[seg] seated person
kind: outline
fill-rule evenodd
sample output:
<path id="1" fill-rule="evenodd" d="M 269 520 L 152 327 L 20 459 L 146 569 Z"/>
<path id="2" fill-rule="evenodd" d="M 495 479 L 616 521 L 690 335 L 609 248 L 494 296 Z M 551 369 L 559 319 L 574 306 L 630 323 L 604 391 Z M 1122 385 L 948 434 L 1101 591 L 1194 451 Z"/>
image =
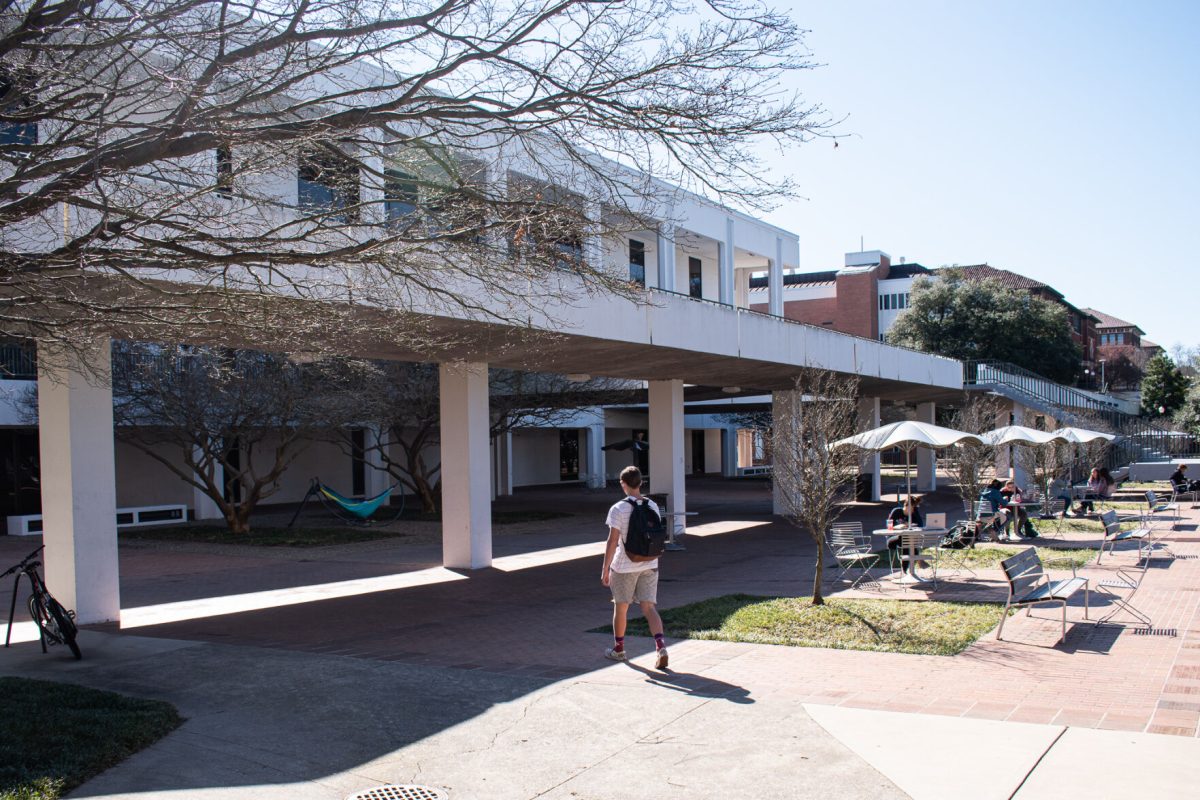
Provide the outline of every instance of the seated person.
<path id="1" fill-rule="evenodd" d="M 1080 514 L 1091 514 L 1094 510 L 1094 501 L 1110 497 L 1112 493 L 1110 486 L 1102 477 L 1100 468 L 1092 468 L 1084 497 L 1080 502 Z"/>
<path id="2" fill-rule="evenodd" d="M 1008 518 L 1004 524 L 1004 532 L 1001 538 L 1010 540 L 1014 538 L 1009 528 L 1015 518 L 1016 524 L 1016 538 L 1036 538 L 1037 534 L 1033 530 L 1032 526 L 1029 522 L 1027 510 L 1021 504 L 1026 492 L 1017 486 L 1014 480 L 1008 480 L 1000 491 L 1000 493 L 1010 505 Z"/>
<path id="3" fill-rule="evenodd" d="M 1188 464 L 1180 464 L 1174 473 L 1170 476 L 1169 480 L 1173 486 L 1175 493 L 1183 493 L 1200 491 L 1200 480 L 1189 481 L 1186 475 Z"/>
<path id="4" fill-rule="evenodd" d="M 1056 479 L 1050 483 L 1048 497 L 1057 500 L 1064 500 L 1064 507 L 1062 513 L 1062 518 L 1066 518 L 1069 514 L 1073 515 L 1074 511 L 1073 504 L 1073 499 L 1068 482 L 1064 480 Z"/>
<path id="5" fill-rule="evenodd" d="M 888 514 L 887 521 L 891 523 L 893 527 L 898 529 L 922 527 L 924 522 L 923 516 L 919 507 L 921 500 L 921 496 L 912 496 L 905 500 L 904 506 L 897 506 Z M 887 546 L 890 552 L 889 559 L 893 563 L 897 560 L 896 553 L 900 545 L 900 535 L 888 537 Z M 903 570 L 907 571 L 908 562 L 901 562 Z"/>
<path id="6" fill-rule="evenodd" d="M 993 480 L 981 494 L 979 500 L 990 502 L 992 512 L 996 514 L 992 524 L 993 531 L 998 531 L 1003 528 L 1007 521 L 1008 512 L 1004 507 L 1008 501 L 1001 493 L 1002 483 L 998 480 Z"/>

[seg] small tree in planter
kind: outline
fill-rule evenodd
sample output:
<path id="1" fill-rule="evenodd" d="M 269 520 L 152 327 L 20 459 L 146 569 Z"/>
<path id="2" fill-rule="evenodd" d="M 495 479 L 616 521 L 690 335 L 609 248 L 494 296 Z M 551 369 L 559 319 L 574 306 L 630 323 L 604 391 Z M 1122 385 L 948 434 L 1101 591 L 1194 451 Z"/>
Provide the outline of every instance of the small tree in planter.
<path id="1" fill-rule="evenodd" d="M 964 504 L 964 509 L 968 509 L 983 491 L 985 471 L 994 465 L 996 448 L 989 445 L 964 442 L 946 450 L 944 463 L 949 473 L 956 483 L 957 491 Z M 996 397 L 977 394 L 966 394 L 962 403 L 950 416 L 946 426 L 956 430 L 980 435 L 997 427 L 997 420 L 1005 405 Z"/>
<path id="2" fill-rule="evenodd" d="M 773 396 L 773 417 L 769 440 L 771 445 L 774 488 L 782 499 L 784 517 L 797 528 L 808 531 L 818 548 L 812 597 L 813 605 L 824 605 L 822 588 L 826 530 L 843 512 L 847 491 L 852 489 L 862 455 L 856 447 L 831 447 L 835 441 L 854 435 L 857 424 L 857 379 L 822 370 L 809 369 L 796 376 L 792 390 L 775 392 Z"/>

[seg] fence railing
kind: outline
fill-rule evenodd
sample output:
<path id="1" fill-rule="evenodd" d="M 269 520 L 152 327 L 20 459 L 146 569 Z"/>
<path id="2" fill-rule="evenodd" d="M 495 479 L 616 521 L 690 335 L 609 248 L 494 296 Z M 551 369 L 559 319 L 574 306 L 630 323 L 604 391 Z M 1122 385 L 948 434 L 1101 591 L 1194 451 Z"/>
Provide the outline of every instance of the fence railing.
<path id="1" fill-rule="evenodd" d="M 1062 409 L 1066 417 L 1087 427 L 1096 424 L 1119 437 L 1107 451 L 1107 466 L 1114 468 L 1136 461 L 1161 461 L 1200 456 L 1200 437 L 1185 432 L 1173 431 L 1155 421 L 1122 412 L 1116 403 L 1103 401 L 1086 393 L 1057 384 L 1046 378 L 1014 364 L 995 361 L 964 361 L 964 385 L 1005 385 L 1032 398 Z M 1080 412 L 1086 413 L 1086 419 L 1078 420 Z"/>
<path id="2" fill-rule="evenodd" d="M 1120 411 L 1117 402 L 1101 400 L 1087 393 L 1062 385 L 1017 365 L 1006 362 L 989 361 L 967 361 L 963 363 L 965 385 L 996 384 L 1011 387 L 1028 395 L 1061 408 L 1091 411 L 1106 416 L 1113 414 L 1129 416 Z"/>
<path id="3" fill-rule="evenodd" d="M 0 379 L 17 380 L 35 380 L 37 376 L 37 361 L 35 349 L 18 344 L 0 344 Z"/>

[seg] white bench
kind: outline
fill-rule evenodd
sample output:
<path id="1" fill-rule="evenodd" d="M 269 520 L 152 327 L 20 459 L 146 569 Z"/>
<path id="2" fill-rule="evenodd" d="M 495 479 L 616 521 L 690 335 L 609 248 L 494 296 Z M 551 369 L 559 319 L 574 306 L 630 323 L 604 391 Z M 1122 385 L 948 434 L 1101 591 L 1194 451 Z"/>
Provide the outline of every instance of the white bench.
<path id="1" fill-rule="evenodd" d="M 121 528 L 183 523 L 187 521 L 188 506 L 184 504 L 173 504 L 116 509 L 117 528 Z M 39 535 L 43 533 L 43 515 L 7 516 L 7 534 L 13 536 L 22 536 Z"/>

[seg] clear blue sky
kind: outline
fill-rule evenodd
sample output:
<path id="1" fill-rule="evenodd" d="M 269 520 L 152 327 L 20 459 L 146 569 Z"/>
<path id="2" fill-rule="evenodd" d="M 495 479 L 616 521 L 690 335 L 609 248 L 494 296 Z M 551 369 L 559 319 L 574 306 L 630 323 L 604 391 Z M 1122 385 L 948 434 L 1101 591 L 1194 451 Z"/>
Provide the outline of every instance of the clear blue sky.
<path id="1" fill-rule="evenodd" d="M 821 140 L 769 160 L 795 177 L 806 199 L 789 201 L 767 216 L 771 221 L 799 234 L 803 271 L 836 268 L 859 244 L 929 266 L 988 262 L 1055 286 L 1076 306 L 1096 308 L 1139 325 L 1150 339 L 1163 346 L 1200 344 L 1200 32 L 1200 2 L 1103 2 L 1011 0 L 1006 3 L 846 0 L 820 3 L 782 2 L 801 26 L 811 30 L 806 41 L 820 68 L 795 75 L 790 84 L 842 122 L 840 146 Z"/>

